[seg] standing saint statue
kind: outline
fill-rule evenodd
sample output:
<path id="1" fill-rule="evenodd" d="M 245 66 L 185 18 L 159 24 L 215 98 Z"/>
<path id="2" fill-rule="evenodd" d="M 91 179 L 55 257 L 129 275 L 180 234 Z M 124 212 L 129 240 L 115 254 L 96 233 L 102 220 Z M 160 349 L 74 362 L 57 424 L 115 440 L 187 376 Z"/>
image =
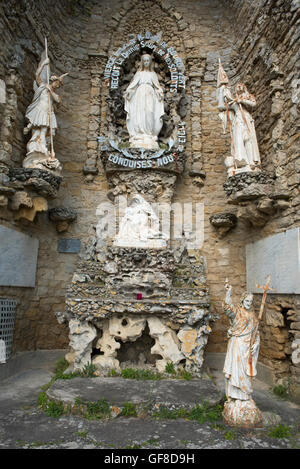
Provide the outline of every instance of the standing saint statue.
<path id="1" fill-rule="evenodd" d="M 31 137 L 27 144 L 27 153 L 23 163 L 23 168 L 34 168 L 56 170 L 60 171 L 61 167 L 60 163 L 55 157 L 53 146 L 53 137 L 57 128 L 57 123 L 53 107 L 53 103 L 60 103 L 60 98 L 55 92 L 63 83 L 63 78 L 66 74 L 59 77 L 55 75 L 50 75 L 49 59 L 47 55 L 47 45 L 45 45 L 45 50 L 42 55 L 41 60 L 37 69 L 34 84 L 34 95 L 32 103 L 28 106 L 25 116 L 28 121 L 28 125 L 24 129 L 25 135 L 31 131 Z"/>
<path id="2" fill-rule="evenodd" d="M 260 156 L 257 141 L 254 121 L 249 111 L 256 106 L 256 101 L 254 96 L 250 94 L 245 84 L 239 82 L 236 86 L 236 94 L 234 98 L 228 86 L 229 81 L 227 75 L 222 66 L 219 59 L 219 66 L 217 86 L 217 92 L 219 115 L 222 121 L 224 134 L 228 121 L 231 135 L 231 157 L 226 158 L 225 163 L 227 167 L 229 176 L 241 172 L 260 170 Z"/>
<path id="3" fill-rule="evenodd" d="M 141 65 L 124 93 L 125 107 L 127 114 L 127 118 L 126 122 L 129 135 L 130 147 L 132 148 L 159 149 L 157 139 L 163 124 L 162 117 L 164 113 L 163 90 L 160 85 L 157 75 L 154 70 L 152 59 L 150 55 L 144 54 L 141 59 Z"/>
<path id="4" fill-rule="evenodd" d="M 253 295 L 246 292 L 242 297 L 239 304 L 235 307 L 231 300 L 231 293 L 232 287 L 226 282 L 225 287 L 227 291 L 223 306 L 225 314 L 229 317 L 231 324 L 228 334 L 229 341 L 223 371 L 225 375 L 225 389 L 227 400 L 224 407 L 223 418 L 226 424 L 244 427 L 253 427 L 261 425 L 262 417 L 260 410 L 257 408 L 252 398 L 252 378 L 257 375 L 256 366 L 259 352 L 260 340 L 258 329 L 258 319 L 252 307 L 253 299 Z"/>

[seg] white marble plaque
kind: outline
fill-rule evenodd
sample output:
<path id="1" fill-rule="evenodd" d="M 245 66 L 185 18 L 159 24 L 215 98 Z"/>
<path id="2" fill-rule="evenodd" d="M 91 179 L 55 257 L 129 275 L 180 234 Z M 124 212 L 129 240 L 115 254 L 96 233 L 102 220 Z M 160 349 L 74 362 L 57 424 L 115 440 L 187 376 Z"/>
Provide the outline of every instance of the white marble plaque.
<path id="1" fill-rule="evenodd" d="M 38 250 L 38 240 L 22 233 L 4 226 L 0 226 L 0 286 L 23 287 L 35 287 Z"/>
<path id="2" fill-rule="evenodd" d="M 300 294 L 300 228 L 294 228 L 246 245 L 246 261 L 247 291 L 254 293 L 258 293 L 263 291 L 256 288 L 256 284 L 265 284 L 268 275 L 270 274 L 271 278 L 270 286 L 276 290 L 274 293 L 281 294 Z"/>

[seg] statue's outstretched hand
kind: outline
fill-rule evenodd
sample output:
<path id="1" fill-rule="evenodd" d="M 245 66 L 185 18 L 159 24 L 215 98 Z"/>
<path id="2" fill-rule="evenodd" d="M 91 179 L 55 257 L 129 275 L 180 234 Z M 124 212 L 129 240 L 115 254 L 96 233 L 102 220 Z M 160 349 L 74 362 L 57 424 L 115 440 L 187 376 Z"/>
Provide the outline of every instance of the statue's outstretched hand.
<path id="1" fill-rule="evenodd" d="M 226 304 L 231 305 L 232 301 L 231 303 L 231 296 L 232 286 L 229 284 L 228 279 L 226 279 L 225 284 L 226 295 L 225 298 L 225 303 L 228 303 Z"/>
<path id="2" fill-rule="evenodd" d="M 225 284 L 225 289 L 226 291 L 230 291 L 231 293 L 232 287 L 229 283 L 227 278 L 226 277 Z"/>

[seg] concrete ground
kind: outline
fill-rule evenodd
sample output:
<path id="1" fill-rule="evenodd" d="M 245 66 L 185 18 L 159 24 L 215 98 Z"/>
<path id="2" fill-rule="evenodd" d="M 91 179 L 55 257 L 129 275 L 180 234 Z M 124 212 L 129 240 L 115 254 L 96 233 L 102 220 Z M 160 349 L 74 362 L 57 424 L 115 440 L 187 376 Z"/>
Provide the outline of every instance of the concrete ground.
<path id="1" fill-rule="evenodd" d="M 183 418 L 170 419 L 162 418 L 156 419 L 147 415 L 142 415 L 137 418 L 119 416 L 108 420 L 90 419 L 74 414 L 69 415 L 65 414 L 57 418 L 48 415 L 36 404 L 41 391 L 41 387 L 49 383 L 52 377 L 57 359 L 64 356 L 64 351 L 41 351 L 21 354 L 4 365 L 0 365 L 0 449 L 103 449 L 113 451 L 119 449 L 148 449 L 152 451 L 175 450 L 192 452 L 198 449 L 300 449 L 300 406 L 290 401 L 280 399 L 273 394 L 269 386 L 260 381 L 255 381 L 253 398 L 269 424 L 263 428 L 247 430 L 228 427 L 222 421 L 201 423 Z M 188 408 L 204 399 L 214 404 L 224 395 L 224 382 L 222 372 L 210 368 L 209 373 L 212 378 L 188 381 L 183 380 L 141 381 L 118 378 L 76 378 L 56 381 L 47 391 L 50 398 L 71 402 L 78 398 L 91 402 L 104 397 L 112 405 L 122 407 L 127 402 L 142 404 L 150 400 L 157 403 L 165 404 L 174 409 L 181 407 Z M 282 431 L 289 432 L 282 436 Z"/>

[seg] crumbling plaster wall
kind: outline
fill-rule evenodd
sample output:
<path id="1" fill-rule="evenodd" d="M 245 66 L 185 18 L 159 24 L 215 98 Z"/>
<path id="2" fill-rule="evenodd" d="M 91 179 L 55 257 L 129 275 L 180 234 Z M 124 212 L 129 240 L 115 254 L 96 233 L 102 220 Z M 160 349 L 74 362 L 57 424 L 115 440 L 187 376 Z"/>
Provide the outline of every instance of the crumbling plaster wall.
<path id="1" fill-rule="evenodd" d="M 99 70 L 103 69 L 112 45 L 125 42 L 129 33 L 127 20 L 134 18 L 136 5 L 143 9 L 138 32 L 155 31 L 156 17 L 159 28 L 163 27 L 163 38 L 174 47 L 180 45 L 189 77 L 186 93 L 189 100 L 187 147 L 188 158 L 185 171 L 177 186 L 173 202 L 202 202 L 205 208 L 204 240 L 203 253 L 207 261 L 209 287 L 213 310 L 220 315 L 220 319 L 214 324 L 208 347 L 208 351 L 223 352 L 226 348 L 226 331 L 229 323 L 222 314 L 221 305 L 224 294 L 224 279 L 228 277 L 233 286 L 235 302 L 245 288 L 245 243 L 299 224 L 299 158 L 296 151 L 297 141 L 297 60 L 300 42 L 296 36 L 297 14 L 294 2 L 273 1 L 269 0 L 253 3 L 246 0 L 221 1 L 217 0 L 196 1 L 154 0 L 144 2 L 128 1 L 93 1 L 91 17 L 84 9 L 77 8 L 71 15 L 69 2 L 23 1 L 0 7 L 5 46 L 0 55 L 0 78 L 8 82 L 12 73 L 18 76 L 18 85 L 14 86 L 17 104 L 10 151 L 12 165 L 19 165 L 24 155 L 26 142 L 22 133 L 25 109 L 32 97 L 32 82 L 45 35 L 47 35 L 52 69 L 55 73 L 70 72 L 61 91 L 62 103 L 58 115 L 59 132 L 55 138 L 55 150 L 64 167 L 62 184 L 57 199 L 49 202 L 49 206 L 68 206 L 78 212 L 78 219 L 63 236 L 87 240 L 94 235 L 93 226 L 97 225 L 96 208 L 106 198 L 107 182 L 99 157 L 97 161 L 98 174 L 92 177 L 83 174 L 82 170 L 88 158 L 97 158 L 98 152 L 94 137 L 105 117 L 105 113 L 98 114 L 90 109 L 97 101 L 102 85 Z M 254 114 L 263 167 L 266 171 L 274 172 L 291 195 L 290 206 L 277 218 L 272 218 L 264 228 L 251 227 L 239 221 L 237 227 L 221 239 L 209 221 L 211 215 L 226 211 L 235 212 L 235 207 L 228 206 L 223 186 L 226 180 L 226 171 L 223 161 L 230 148 L 230 136 L 223 135 L 216 107 L 216 74 L 219 55 L 232 83 L 243 80 L 256 97 L 258 105 Z M 67 345 L 67 330 L 56 322 L 54 312 L 63 308 L 66 283 L 70 283 L 77 255 L 57 253 L 58 234 L 45 213 L 40 213 L 33 225 L 25 221 L 16 223 L 9 215 L 0 222 L 38 237 L 40 242 L 36 289 L 0 289 L 0 295 L 20 298 L 15 334 L 15 350 L 62 347 Z M 196 171 L 205 172 L 205 179 L 199 178 Z M 167 30 L 172 23 L 172 36 Z"/>

